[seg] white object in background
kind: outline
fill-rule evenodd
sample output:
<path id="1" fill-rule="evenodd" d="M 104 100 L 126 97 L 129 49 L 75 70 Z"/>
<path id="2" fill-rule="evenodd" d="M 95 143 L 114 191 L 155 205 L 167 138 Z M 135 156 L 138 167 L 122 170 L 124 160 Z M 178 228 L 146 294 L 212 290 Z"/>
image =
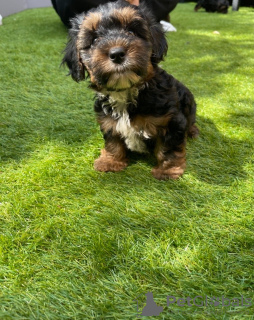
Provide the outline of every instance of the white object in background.
<path id="1" fill-rule="evenodd" d="M 2 25 L 2 16 L 0 14 L 0 25 Z"/>
<path id="2" fill-rule="evenodd" d="M 170 23 L 163 20 L 161 20 L 160 23 L 162 26 L 164 31 L 166 32 L 170 31 L 169 32 L 175 31 L 174 32 L 178 30 Z"/>

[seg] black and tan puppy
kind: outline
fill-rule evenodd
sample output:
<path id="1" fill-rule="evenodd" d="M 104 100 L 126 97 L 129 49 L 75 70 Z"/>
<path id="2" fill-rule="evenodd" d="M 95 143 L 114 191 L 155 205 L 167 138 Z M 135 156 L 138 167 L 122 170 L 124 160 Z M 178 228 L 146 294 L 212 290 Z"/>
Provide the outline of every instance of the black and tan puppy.
<path id="1" fill-rule="evenodd" d="M 81 81 L 87 76 L 90 80 L 90 87 L 96 91 L 95 111 L 105 140 L 105 147 L 94 164 L 95 169 L 99 171 L 119 171 L 124 169 L 128 163 L 126 156 L 128 150 L 143 153 L 153 152 L 157 158 L 158 164 L 152 171 L 153 176 L 158 179 L 175 179 L 182 175 L 186 166 L 186 153 L 185 148 L 187 136 L 194 137 L 198 135 L 198 130 L 195 125 L 196 104 L 192 94 L 185 86 L 157 66 L 167 51 L 167 43 L 160 25 L 156 23 L 144 5 L 137 7 L 120 0 L 116 2 L 105 4 L 85 14 L 81 14 L 72 20 L 72 27 L 69 32 L 69 41 L 66 47 L 63 62 L 67 64 L 74 80 Z"/>

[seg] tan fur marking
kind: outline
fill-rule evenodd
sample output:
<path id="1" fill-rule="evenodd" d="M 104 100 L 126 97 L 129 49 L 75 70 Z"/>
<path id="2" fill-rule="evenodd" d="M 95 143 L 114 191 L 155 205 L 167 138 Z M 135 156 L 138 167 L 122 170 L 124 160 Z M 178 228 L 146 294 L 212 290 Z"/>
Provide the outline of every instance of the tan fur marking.
<path id="1" fill-rule="evenodd" d="M 131 125 L 135 128 L 136 131 L 143 131 L 147 133 L 150 137 L 157 136 L 158 134 L 159 133 L 163 133 L 162 134 L 166 132 L 166 127 L 171 117 L 171 115 L 165 115 L 160 117 L 148 116 L 144 116 L 138 115 L 131 121 Z"/>
<path id="2" fill-rule="evenodd" d="M 153 169 L 152 173 L 155 178 L 159 180 L 176 179 L 183 175 L 184 171 L 186 167 L 186 153 L 185 146 L 182 146 L 182 150 L 177 152 L 173 152 L 166 157 L 163 153 L 163 146 L 159 144 L 156 148 L 155 152 L 158 162 L 158 166 Z"/>
<path id="3" fill-rule="evenodd" d="M 124 26 L 129 23 L 135 19 L 141 19 L 141 17 L 137 15 L 135 10 L 134 9 L 129 7 L 126 7 L 119 10 L 114 10 L 114 12 L 113 13 L 115 17 L 117 17 L 122 24 Z"/>
<path id="4" fill-rule="evenodd" d="M 118 144 L 113 145 L 109 146 L 112 150 L 114 153 L 108 152 L 107 150 L 103 149 L 101 150 L 101 154 L 99 158 L 94 162 L 94 166 L 95 170 L 105 172 L 115 172 L 123 170 L 128 164 L 126 159 L 125 158 L 125 152 L 122 147 Z"/>
<path id="5" fill-rule="evenodd" d="M 116 136 L 111 140 L 113 141 L 106 141 L 105 147 L 106 148 L 101 150 L 101 154 L 99 158 L 94 162 L 94 166 L 95 170 L 99 171 L 108 172 L 108 171 L 115 172 L 123 170 L 128 164 L 127 162 L 126 155 L 126 148 L 124 142 L 120 139 L 121 138 Z M 105 121 L 103 122 L 105 126 L 110 124 Z M 109 119 L 106 120 L 109 121 Z"/>
<path id="6" fill-rule="evenodd" d="M 111 116 L 108 116 L 103 118 L 98 120 L 98 121 L 100 125 L 101 130 L 105 133 L 109 132 L 111 129 L 113 134 L 116 134 L 116 126 L 117 122 L 113 119 L 112 118 Z"/>
<path id="7" fill-rule="evenodd" d="M 125 159 L 126 155 L 126 151 L 125 147 L 123 143 L 109 142 L 106 144 L 105 151 L 107 154 L 107 156 L 111 156 L 115 160 L 121 161 Z"/>
<path id="8" fill-rule="evenodd" d="M 127 2 L 131 3 L 129 4 L 133 4 L 137 1 L 133 0 L 127 0 Z M 135 3 L 135 5 L 136 5 L 136 4 Z"/>
<path id="9" fill-rule="evenodd" d="M 145 79 L 143 80 L 146 82 L 150 80 L 154 77 L 154 68 L 150 61 L 149 62 L 147 69 L 147 74 Z"/>
<path id="10" fill-rule="evenodd" d="M 131 87 L 136 84 L 138 84 L 141 80 L 141 78 L 133 72 L 129 71 L 126 71 L 126 72 L 122 74 L 118 73 L 115 73 L 110 76 L 108 82 L 107 81 L 107 86 L 108 88 L 117 89 L 126 89 Z"/>
<path id="11" fill-rule="evenodd" d="M 91 12 L 93 13 L 89 13 L 88 16 L 86 16 L 82 23 L 81 30 L 84 28 L 84 29 L 88 29 L 93 31 L 97 29 L 98 25 L 102 18 L 102 17 L 101 13 L 95 12 Z"/>
<path id="12" fill-rule="evenodd" d="M 96 79 L 93 74 L 91 70 L 88 66 L 84 64 L 84 65 L 88 72 L 90 77 L 90 81 L 95 84 L 97 85 L 97 83 Z"/>
<path id="13" fill-rule="evenodd" d="M 80 31 L 78 35 L 77 44 L 77 48 L 78 50 L 82 49 L 83 45 L 83 40 L 85 36 L 85 32 L 88 30 L 92 30 L 93 31 L 97 29 L 98 25 L 102 18 L 102 16 L 100 13 L 96 12 L 88 14 L 84 19 L 80 27 Z"/>

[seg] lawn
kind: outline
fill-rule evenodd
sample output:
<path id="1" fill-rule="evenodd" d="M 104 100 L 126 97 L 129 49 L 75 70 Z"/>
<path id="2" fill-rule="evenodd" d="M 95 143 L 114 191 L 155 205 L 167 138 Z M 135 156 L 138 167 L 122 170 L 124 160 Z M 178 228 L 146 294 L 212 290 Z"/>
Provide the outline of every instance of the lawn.
<path id="1" fill-rule="evenodd" d="M 143 319 L 193 319 L 202 320 L 235 319 L 254 320 L 254 261 L 253 180 L 254 126 L 253 112 L 254 100 L 253 9 L 241 7 L 240 11 L 224 15 L 193 11 L 194 3 L 178 5 L 171 15 L 171 21 L 178 31 L 168 34 L 169 50 L 162 67 L 189 87 L 195 96 L 198 106 L 197 124 L 200 130 L 200 137 L 187 144 L 187 169 L 185 175 L 177 181 L 157 181 L 150 175 L 154 160 L 138 157 L 133 158 L 129 167 L 121 173 L 102 173 L 94 171 L 93 164 L 103 145 L 103 140 L 93 112 L 93 94 L 84 82 L 78 84 L 66 76 L 67 70 L 59 67 L 66 38 L 66 31 L 52 8 L 29 10 L 4 18 L 0 31 L 0 180 L 0 320 L 32 320 L 137 319 L 137 299 L 140 313 L 148 292 L 153 292 L 154 301 L 165 309 L 160 315 Z M 175 303 L 167 306 L 167 296 L 185 299 L 186 304 Z M 215 305 L 210 297 L 216 297 L 220 305 Z"/>

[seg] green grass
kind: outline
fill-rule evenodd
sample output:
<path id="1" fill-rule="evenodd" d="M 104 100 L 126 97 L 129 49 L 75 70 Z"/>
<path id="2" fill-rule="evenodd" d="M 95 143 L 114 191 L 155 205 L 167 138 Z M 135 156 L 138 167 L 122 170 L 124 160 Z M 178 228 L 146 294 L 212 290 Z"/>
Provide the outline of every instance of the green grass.
<path id="1" fill-rule="evenodd" d="M 198 123 L 201 133 L 197 140 L 188 142 L 188 165 L 185 175 L 178 181 L 159 182 L 151 176 L 152 161 L 138 156 L 125 171 L 118 173 L 98 173 L 93 170 L 93 163 L 103 145 L 103 140 L 93 112 L 93 93 L 86 88 L 86 82 L 77 84 L 65 75 L 68 70 L 60 69 L 61 55 L 66 39 L 66 31 L 51 8 L 30 10 L 5 18 L 0 29 L 0 107 L 1 150 L 0 185 L 0 320 L 65 319 L 136 319 L 136 296 L 144 302 L 146 292 L 152 291 L 157 304 L 165 308 L 159 316 L 150 319 L 235 319 L 254 319 L 254 289 L 253 156 L 253 88 L 253 9 L 241 7 L 240 11 L 224 15 L 193 12 L 194 3 L 178 5 L 171 15 L 171 20 L 178 32 L 168 34 L 169 48 L 168 56 L 162 64 L 166 70 L 188 86 L 194 94 L 198 104 Z M 166 306 L 167 294 L 179 297 L 211 296 L 232 298 L 242 296 L 253 299 L 251 307 L 192 307 Z"/>

